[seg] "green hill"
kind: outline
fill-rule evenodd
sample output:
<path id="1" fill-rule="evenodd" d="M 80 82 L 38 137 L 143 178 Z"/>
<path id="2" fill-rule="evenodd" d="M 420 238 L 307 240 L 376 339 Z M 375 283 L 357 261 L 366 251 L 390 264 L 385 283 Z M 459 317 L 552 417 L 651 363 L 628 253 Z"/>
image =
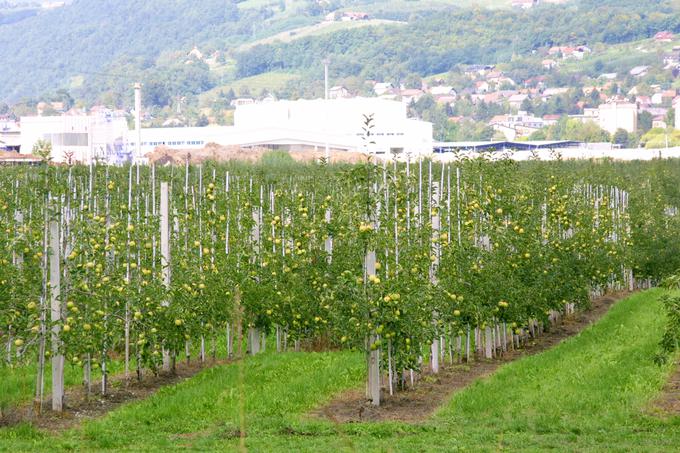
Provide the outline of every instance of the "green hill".
<path id="1" fill-rule="evenodd" d="M 322 58 L 331 57 L 333 78 L 402 80 L 412 74 L 423 76 L 446 72 L 460 64 L 508 62 L 538 49 L 557 44 L 614 44 L 646 38 L 661 30 L 680 31 L 680 5 L 674 0 L 652 0 L 645 2 L 629 0 L 574 0 L 557 4 L 544 2 L 528 10 L 509 7 L 511 0 L 397 0 L 335 0 L 324 2 L 313 0 L 204 0 L 198 3 L 187 0 L 77 0 L 60 8 L 35 10 L 17 22 L 3 24 L 0 17 L 0 100 L 15 102 L 22 98 L 37 100 L 61 88 L 88 104 L 99 102 L 129 106 L 131 83 L 141 80 L 145 85 L 145 105 L 170 106 L 177 97 L 191 97 L 223 87 L 243 86 L 238 80 L 272 72 L 293 74 L 300 84 L 299 91 L 320 89 L 310 79 L 316 80 Z M 321 26 L 328 11 L 366 11 L 371 19 L 364 24 L 341 22 Z M 206 58 L 193 61 L 186 55 L 196 45 Z"/>

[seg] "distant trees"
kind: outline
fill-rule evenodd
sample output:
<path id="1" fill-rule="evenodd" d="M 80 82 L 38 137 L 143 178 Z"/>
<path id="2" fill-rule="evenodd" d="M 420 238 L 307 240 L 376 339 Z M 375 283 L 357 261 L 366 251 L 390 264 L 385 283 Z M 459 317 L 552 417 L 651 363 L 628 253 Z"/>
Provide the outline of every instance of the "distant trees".
<path id="1" fill-rule="evenodd" d="M 647 37 L 663 29 L 680 29 L 680 16 L 677 12 L 677 4 L 670 0 L 656 0 L 653 7 L 646 2 L 621 2 L 607 0 L 595 3 L 590 0 L 578 0 L 560 5 L 548 5 L 528 11 L 476 9 L 456 9 L 420 12 L 411 16 L 407 27 L 366 27 L 300 39 L 287 43 L 259 46 L 237 54 L 237 72 L 241 78 L 277 69 L 307 70 L 318 66 L 321 59 L 329 53 L 338 64 L 340 77 L 359 75 L 365 78 L 387 78 L 388 74 L 403 80 L 413 72 L 422 76 L 445 72 L 460 64 L 511 61 L 515 54 L 526 54 L 534 50 L 557 44 L 587 43 L 591 45 L 599 42 L 616 43 Z M 531 68 L 511 64 L 510 75 L 521 80 L 543 71 L 534 61 Z M 555 77 L 564 77 L 564 85 L 569 85 L 571 75 L 556 73 Z M 601 61 L 597 69 L 604 70 L 607 64 Z M 321 7 L 319 2 L 313 2 L 315 11 Z M 530 21 L 532 32 L 527 32 L 526 25 Z M 582 7 L 586 3 L 593 6 L 587 8 Z"/>
<path id="2" fill-rule="evenodd" d="M 566 117 L 562 117 L 556 124 L 533 133 L 528 140 L 571 140 L 589 143 L 605 142 L 609 142 L 611 138 L 609 133 L 601 128 L 595 122 L 591 121 L 582 122 L 581 120 Z"/>
<path id="3" fill-rule="evenodd" d="M 644 144 L 646 148 L 653 148 L 655 149 L 660 148 L 680 146 L 680 130 L 668 128 L 670 129 L 653 128 L 641 137 L 640 142 Z"/>
<path id="4" fill-rule="evenodd" d="M 641 134 L 645 133 L 652 129 L 653 121 L 653 116 L 647 111 L 642 111 L 638 113 L 638 128 Z"/>
<path id="5" fill-rule="evenodd" d="M 623 148 L 629 148 L 629 133 L 624 129 L 620 128 L 616 130 L 616 131 L 612 137 L 612 143 L 620 146 Z"/>

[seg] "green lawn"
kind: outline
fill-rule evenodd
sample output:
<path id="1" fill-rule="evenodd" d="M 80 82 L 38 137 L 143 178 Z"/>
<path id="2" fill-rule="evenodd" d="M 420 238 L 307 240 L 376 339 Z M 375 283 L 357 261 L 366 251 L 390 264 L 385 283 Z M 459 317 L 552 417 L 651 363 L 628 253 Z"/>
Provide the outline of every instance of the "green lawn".
<path id="1" fill-rule="evenodd" d="M 34 363 L 30 365 L 11 367 L 0 367 L 0 409 L 15 406 L 20 403 L 24 403 L 33 399 L 35 393 L 36 383 L 36 371 L 37 367 Z M 83 368 L 66 363 L 65 371 L 65 384 L 68 386 L 80 385 L 83 380 Z M 45 370 L 45 397 L 50 393 L 51 371 L 51 363 L 48 357 Z M 122 363 L 114 361 L 107 364 L 110 373 L 114 374 L 119 373 L 122 369 Z M 93 370 L 92 375 L 93 380 L 102 378 L 98 370 Z"/>
<path id="2" fill-rule="evenodd" d="M 677 451 L 680 444 L 680 417 L 656 418 L 649 409 L 649 403 L 658 393 L 671 369 L 657 367 L 652 361 L 662 330 L 664 319 L 659 298 L 662 292 L 655 290 L 633 296 L 619 303 L 596 325 L 549 351 L 508 364 L 493 375 L 459 392 L 431 418 L 419 425 L 396 423 L 372 423 L 335 426 L 329 422 L 307 419 L 304 414 L 342 389 L 361 385 L 363 378 L 362 355 L 349 352 L 316 354 L 310 353 L 266 354 L 246 360 L 239 377 L 239 366 L 234 364 L 204 371 L 195 378 L 165 389 L 145 401 L 125 406 L 102 419 L 86 423 L 80 428 L 55 437 L 24 426 L 0 430 L 0 450 L 22 451 L 51 449 L 156 451 L 191 448 L 198 451 L 232 451 L 238 449 L 241 406 L 247 435 L 245 445 L 251 451 L 547 451 Z"/>

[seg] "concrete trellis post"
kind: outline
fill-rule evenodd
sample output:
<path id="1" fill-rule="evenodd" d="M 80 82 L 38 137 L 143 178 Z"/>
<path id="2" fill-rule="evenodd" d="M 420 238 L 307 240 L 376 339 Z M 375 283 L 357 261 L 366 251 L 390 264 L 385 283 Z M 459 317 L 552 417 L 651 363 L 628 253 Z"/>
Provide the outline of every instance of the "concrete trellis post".
<path id="1" fill-rule="evenodd" d="M 61 344 L 60 334 L 62 317 L 60 288 L 61 286 L 60 263 L 61 256 L 60 251 L 60 227 L 58 221 L 50 221 L 49 226 L 50 266 L 49 276 L 50 284 L 51 316 L 51 320 L 53 324 L 52 331 L 52 410 L 58 412 L 63 412 L 64 392 L 64 356 L 60 350 Z"/>
<path id="2" fill-rule="evenodd" d="M 372 333 L 369 338 L 368 345 L 370 350 L 368 358 L 368 396 L 371 400 L 372 404 L 376 406 L 380 406 L 380 349 L 370 347 L 378 338 L 378 334 Z M 364 267 L 366 277 L 376 274 L 376 255 L 374 251 L 370 251 L 366 254 Z"/>
<path id="3" fill-rule="evenodd" d="M 439 263 L 441 250 L 439 241 L 440 239 L 441 222 L 439 210 L 440 196 L 440 188 L 439 183 L 435 182 L 431 186 L 432 194 L 431 207 L 432 240 L 431 253 L 433 258 L 430 267 L 430 281 L 432 285 L 437 285 L 437 279 L 436 274 Z M 435 374 L 439 372 L 439 368 L 441 341 L 439 337 L 435 337 L 431 345 L 431 369 Z M 433 313 L 433 323 L 436 323 L 437 313 Z M 431 166 L 430 168 L 430 180 L 431 178 Z"/>
<path id="4" fill-rule="evenodd" d="M 169 208 L 169 187 L 167 182 L 161 182 L 160 207 L 160 236 L 161 258 L 161 265 L 163 280 L 166 289 L 169 288 L 171 280 L 170 255 L 170 231 Z M 170 351 L 164 348 L 163 351 L 163 371 L 170 371 L 171 368 Z M 168 306 L 170 301 L 165 301 L 163 305 Z"/>

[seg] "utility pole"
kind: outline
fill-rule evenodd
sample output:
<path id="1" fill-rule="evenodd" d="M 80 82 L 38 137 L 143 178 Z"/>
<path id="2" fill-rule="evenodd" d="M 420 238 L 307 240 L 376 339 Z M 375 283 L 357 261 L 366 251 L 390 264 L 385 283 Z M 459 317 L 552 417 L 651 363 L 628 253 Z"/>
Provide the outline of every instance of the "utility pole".
<path id="1" fill-rule="evenodd" d="M 329 102 L 329 69 L 330 59 L 328 58 L 323 59 L 324 69 L 325 103 L 326 119 L 326 131 L 325 154 L 325 158 L 326 164 L 330 163 L 330 150 L 328 138 L 328 124 L 329 120 L 328 116 Z"/>
<path id="2" fill-rule="evenodd" d="M 141 114 L 142 116 L 141 107 L 141 83 L 135 83 L 134 87 L 135 95 L 135 130 L 136 140 L 135 155 L 135 159 L 141 158 Z"/>
<path id="3" fill-rule="evenodd" d="M 324 67 L 324 71 L 325 93 L 325 100 L 329 100 L 329 66 L 330 62 L 329 58 L 325 58 L 323 61 Z"/>

